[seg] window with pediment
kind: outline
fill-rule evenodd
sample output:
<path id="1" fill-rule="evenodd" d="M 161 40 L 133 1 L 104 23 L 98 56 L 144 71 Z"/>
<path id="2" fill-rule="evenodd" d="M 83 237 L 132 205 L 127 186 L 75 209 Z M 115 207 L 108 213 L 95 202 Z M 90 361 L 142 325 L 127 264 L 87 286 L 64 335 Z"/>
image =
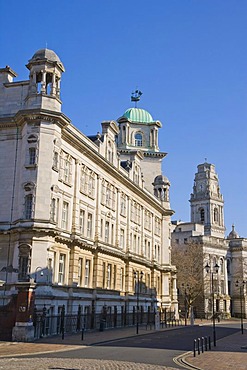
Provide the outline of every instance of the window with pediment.
<path id="1" fill-rule="evenodd" d="M 27 144 L 26 161 L 26 167 L 33 167 L 37 165 L 38 149 L 38 136 L 34 134 L 32 134 L 28 136 L 27 140 Z"/>
<path id="2" fill-rule="evenodd" d="M 131 221 L 136 222 L 134 223 L 140 224 L 141 214 L 141 208 L 140 203 L 139 205 L 136 201 L 132 200 L 131 205 Z"/>
<path id="3" fill-rule="evenodd" d="M 108 208 L 115 210 L 116 206 L 116 188 L 105 180 L 102 181 L 101 196 L 101 204 L 106 206 Z"/>
<path id="4" fill-rule="evenodd" d="M 72 181 L 72 157 L 68 154 L 62 151 L 60 154 L 60 161 L 59 176 L 59 180 L 69 185 L 71 185 Z"/>
<path id="5" fill-rule="evenodd" d="M 144 220 L 144 225 L 145 229 L 149 230 L 150 232 L 151 230 L 151 224 L 152 216 L 150 211 L 146 210 L 145 209 Z"/>
<path id="6" fill-rule="evenodd" d="M 159 236 L 161 235 L 161 220 L 157 217 L 155 217 L 155 234 Z"/>
<path id="7" fill-rule="evenodd" d="M 95 197 L 95 182 L 96 174 L 87 167 L 84 164 L 81 168 L 80 181 L 80 191 L 90 197 Z"/>

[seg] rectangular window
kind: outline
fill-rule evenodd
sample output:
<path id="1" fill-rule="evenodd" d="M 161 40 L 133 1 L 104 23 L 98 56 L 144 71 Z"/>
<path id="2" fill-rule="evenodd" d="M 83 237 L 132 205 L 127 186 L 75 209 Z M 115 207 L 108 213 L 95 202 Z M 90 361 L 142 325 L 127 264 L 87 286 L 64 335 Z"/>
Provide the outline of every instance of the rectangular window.
<path id="1" fill-rule="evenodd" d="M 69 182 L 70 167 L 70 163 L 68 159 L 65 159 L 64 162 L 64 180 L 65 182 Z"/>
<path id="2" fill-rule="evenodd" d="M 64 254 L 60 254 L 59 258 L 59 262 L 58 277 L 58 283 L 60 284 L 64 284 L 65 274 L 65 263 L 66 255 Z"/>
<path id="3" fill-rule="evenodd" d="M 120 214 L 124 216 L 126 215 L 126 197 L 123 193 L 121 196 L 120 210 Z"/>
<path id="4" fill-rule="evenodd" d="M 111 233 L 111 244 L 114 244 L 114 224 L 112 224 Z"/>
<path id="5" fill-rule="evenodd" d="M 110 264 L 108 264 L 107 271 L 107 289 L 111 289 L 111 285 L 112 273 L 112 265 Z"/>
<path id="6" fill-rule="evenodd" d="M 100 234 L 100 238 L 103 239 L 103 219 L 101 219 L 101 223 Z"/>
<path id="7" fill-rule="evenodd" d="M 79 221 L 79 230 L 82 235 L 84 235 L 85 219 L 85 212 L 84 210 L 80 210 Z"/>
<path id="8" fill-rule="evenodd" d="M 25 196 L 24 215 L 25 219 L 31 219 L 32 217 L 33 200 L 33 195 L 31 194 L 29 194 Z"/>
<path id="9" fill-rule="evenodd" d="M 102 286 L 104 290 L 106 283 L 105 279 L 106 275 L 106 264 L 107 263 L 103 262 L 102 271 Z"/>
<path id="10" fill-rule="evenodd" d="M 81 286 L 82 286 L 82 275 L 83 259 L 81 258 L 79 258 L 78 263 L 78 285 Z"/>
<path id="11" fill-rule="evenodd" d="M 106 189 L 106 206 L 110 207 L 111 203 L 111 191 L 109 187 L 109 185 Z"/>
<path id="12" fill-rule="evenodd" d="M 86 169 L 84 166 L 81 170 L 80 183 L 80 191 L 82 192 L 86 192 L 86 181 L 87 183 L 86 179 L 87 175 L 86 177 Z"/>
<path id="13" fill-rule="evenodd" d="M 113 289 L 116 289 L 116 285 L 117 275 L 117 265 L 114 265 L 113 276 Z"/>
<path id="14" fill-rule="evenodd" d="M 85 278 L 84 283 L 85 287 L 89 287 L 90 281 L 90 260 L 86 260 L 85 265 Z"/>
<path id="15" fill-rule="evenodd" d="M 120 229 L 120 248 L 124 249 L 122 248 L 124 248 L 125 238 L 125 230 L 124 229 Z"/>
<path id="16" fill-rule="evenodd" d="M 92 214 L 90 213 L 88 213 L 87 224 L 87 235 L 90 239 L 92 236 Z"/>
<path id="17" fill-rule="evenodd" d="M 53 167 L 54 169 L 58 169 L 59 157 L 58 153 L 56 152 L 54 152 L 53 159 Z"/>
<path id="18" fill-rule="evenodd" d="M 106 221 L 105 224 L 105 242 L 108 243 L 109 241 L 109 228 L 110 226 L 108 221 Z"/>
<path id="19" fill-rule="evenodd" d="M 62 228 L 67 230 L 68 228 L 68 214 L 69 204 L 67 202 L 63 202 L 62 217 L 62 222 L 61 226 Z"/>
<path id="20" fill-rule="evenodd" d="M 51 201 L 51 218 L 50 216 L 51 222 L 55 222 L 56 212 L 56 200 L 54 197 Z"/>
<path id="21" fill-rule="evenodd" d="M 20 256 L 19 259 L 19 268 L 18 279 L 19 281 L 23 281 L 27 280 L 28 276 L 29 268 L 29 256 Z"/>
<path id="22" fill-rule="evenodd" d="M 94 197 L 94 193 L 95 183 L 94 173 L 92 173 L 94 172 L 90 173 L 88 181 L 88 195 Z"/>
<path id="23" fill-rule="evenodd" d="M 147 239 L 145 239 L 144 244 L 144 255 L 146 258 L 147 254 Z"/>
<path id="24" fill-rule="evenodd" d="M 34 165 L 36 162 L 36 149 L 34 148 L 29 148 L 29 165 Z"/>

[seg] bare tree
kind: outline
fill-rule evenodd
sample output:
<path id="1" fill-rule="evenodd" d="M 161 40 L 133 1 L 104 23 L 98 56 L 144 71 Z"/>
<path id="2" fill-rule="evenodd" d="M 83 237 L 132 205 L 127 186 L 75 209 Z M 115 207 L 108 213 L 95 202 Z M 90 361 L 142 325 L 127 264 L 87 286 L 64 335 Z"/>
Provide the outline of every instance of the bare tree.
<path id="1" fill-rule="evenodd" d="M 186 319 L 189 312 L 190 312 L 190 308 L 196 303 L 200 305 L 200 301 L 203 301 L 205 286 L 205 282 L 203 279 L 204 269 L 204 265 L 203 246 L 199 243 L 191 241 L 191 242 L 180 244 L 173 243 L 171 257 L 172 255 L 172 264 L 176 265 L 177 271 L 177 277 L 178 297 L 181 309 L 184 307 L 185 313 L 185 317 Z"/>

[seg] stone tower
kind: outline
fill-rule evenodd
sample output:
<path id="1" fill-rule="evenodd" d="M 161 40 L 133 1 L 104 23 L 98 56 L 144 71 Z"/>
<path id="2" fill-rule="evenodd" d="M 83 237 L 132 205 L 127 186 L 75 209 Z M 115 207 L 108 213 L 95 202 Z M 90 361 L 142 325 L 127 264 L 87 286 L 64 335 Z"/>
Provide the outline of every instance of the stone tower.
<path id="1" fill-rule="evenodd" d="M 158 131 L 162 126 L 161 122 L 153 119 L 150 113 L 143 109 L 137 108 L 128 108 L 122 116 L 117 120 L 119 125 L 118 150 L 122 158 L 129 159 L 131 154 L 138 151 L 142 153 L 143 158 L 141 162 L 141 170 L 143 179 L 145 183 L 145 188 L 153 194 L 155 193 L 153 183 L 156 177 L 162 173 L 161 164 L 162 166 L 162 160 L 166 155 L 166 153 L 160 152 L 158 145 Z"/>
<path id="2" fill-rule="evenodd" d="M 224 214 L 223 209 L 224 203 L 222 194 L 220 192 L 219 182 L 217 173 L 215 171 L 215 165 L 204 162 L 206 163 L 198 165 L 198 171 L 195 175 L 193 190 L 190 198 L 191 208 L 191 222 L 196 223 L 200 223 L 204 225 L 205 235 L 208 235 L 216 237 L 224 238 L 225 227 L 224 224 Z"/>

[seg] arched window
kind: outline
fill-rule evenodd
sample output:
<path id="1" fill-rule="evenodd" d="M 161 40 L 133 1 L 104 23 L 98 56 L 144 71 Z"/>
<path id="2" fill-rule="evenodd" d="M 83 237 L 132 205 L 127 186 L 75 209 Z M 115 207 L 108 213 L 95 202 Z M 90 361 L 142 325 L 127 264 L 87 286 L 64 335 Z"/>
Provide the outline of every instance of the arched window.
<path id="1" fill-rule="evenodd" d="M 200 220 L 203 224 L 205 220 L 205 213 L 204 209 L 201 209 L 200 212 Z"/>
<path id="2" fill-rule="evenodd" d="M 142 134 L 140 133 L 136 133 L 135 136 L 135 146 L 141 147 L 143 145 L 143 141 Z"/>

